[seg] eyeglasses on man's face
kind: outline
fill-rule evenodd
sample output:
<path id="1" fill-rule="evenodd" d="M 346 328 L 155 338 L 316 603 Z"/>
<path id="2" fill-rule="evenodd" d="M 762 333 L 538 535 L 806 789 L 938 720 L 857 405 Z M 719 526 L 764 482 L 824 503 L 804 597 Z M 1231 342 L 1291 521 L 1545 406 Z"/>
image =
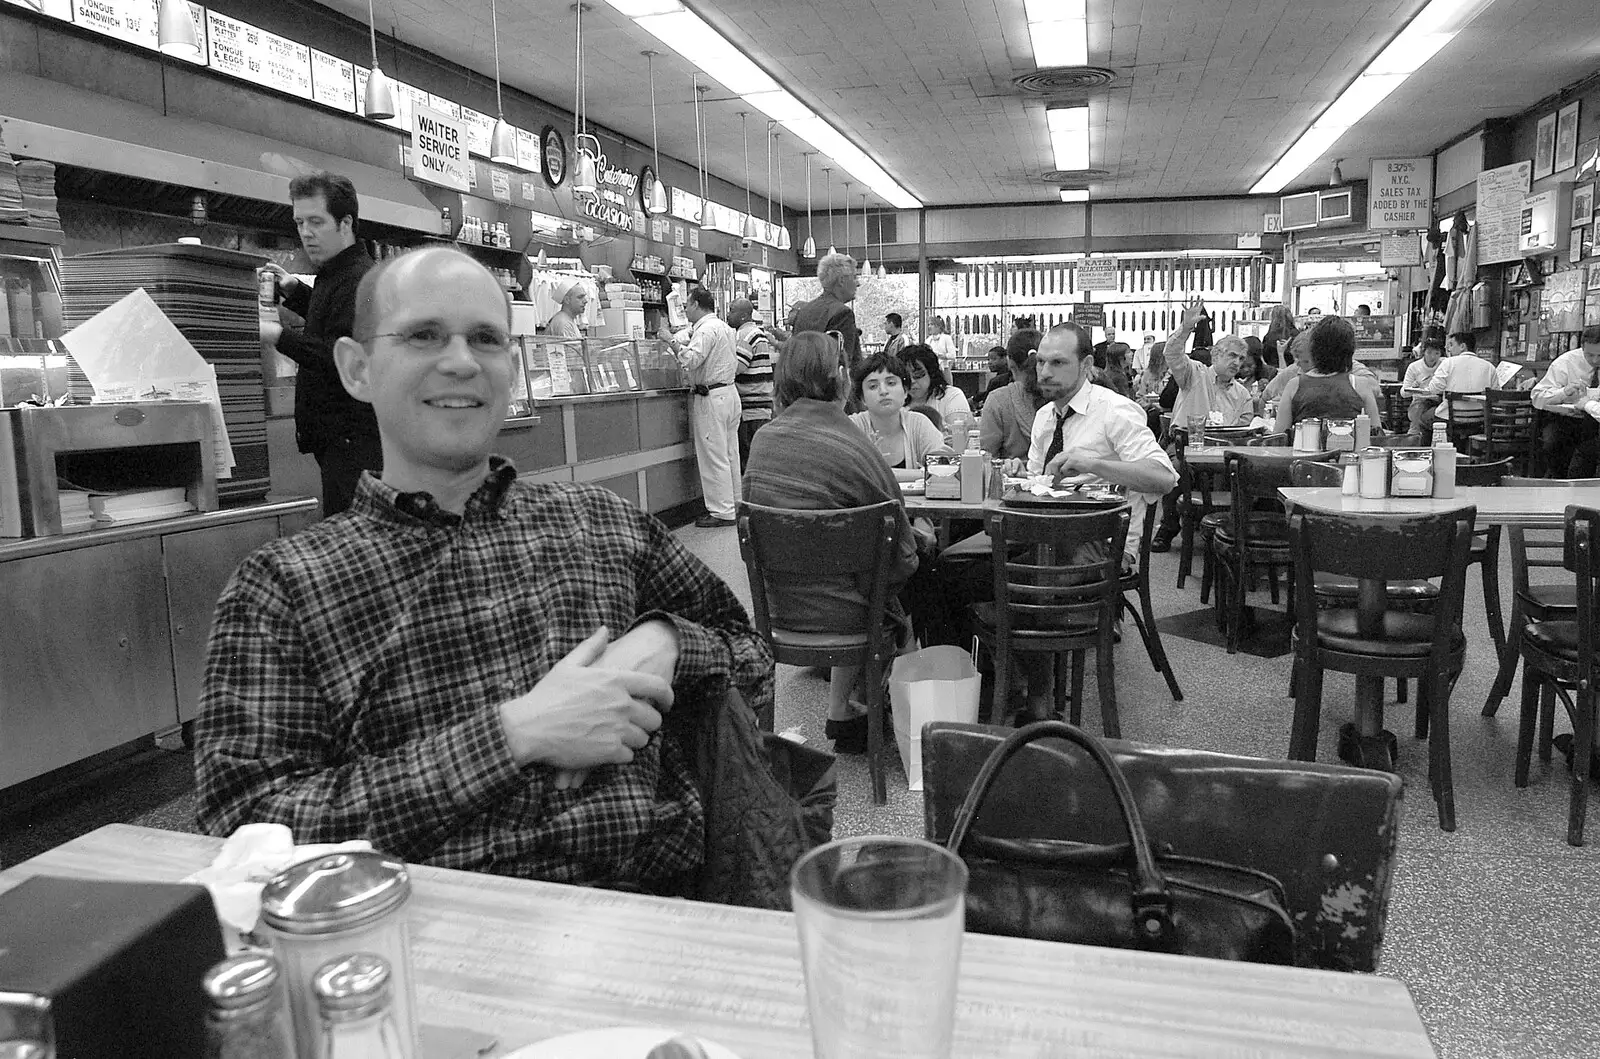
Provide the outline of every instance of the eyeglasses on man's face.
<path id="1" fill-rule="evenodd" d="M 437 354 L 443 352 L 457 335 L 463 337 L 472 353 L 487 356 L 504 355 L 509 352 L 512 340 L 510 335 L 502 329 L 485 325 L 457 331 L 432 324 L 423 324 L 400 331 L 375 334 L 372 338 L 394 338 L 414 352 L 425 354 Z"/>

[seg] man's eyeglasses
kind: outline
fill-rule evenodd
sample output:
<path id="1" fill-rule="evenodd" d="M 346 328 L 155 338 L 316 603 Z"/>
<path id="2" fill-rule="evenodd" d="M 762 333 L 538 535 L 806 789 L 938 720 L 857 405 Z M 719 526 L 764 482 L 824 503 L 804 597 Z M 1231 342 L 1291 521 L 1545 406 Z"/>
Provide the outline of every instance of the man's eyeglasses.
<path id="1" fill-rule="evenodd" d="M 511 336 L 501 329 L 487 326 L 476 327 L 463 331 L 453 331 L 436 325 L 420 325 L 404 331 L 375 334 L 372 338 L 395 338 L 412 350 L 420 353 L 435 354 L 442 352 L 458 334 L 465 339 L 469 348 L 475 353 L 483 355 L 503 355 L 509 352 L 512 341 Z"/>

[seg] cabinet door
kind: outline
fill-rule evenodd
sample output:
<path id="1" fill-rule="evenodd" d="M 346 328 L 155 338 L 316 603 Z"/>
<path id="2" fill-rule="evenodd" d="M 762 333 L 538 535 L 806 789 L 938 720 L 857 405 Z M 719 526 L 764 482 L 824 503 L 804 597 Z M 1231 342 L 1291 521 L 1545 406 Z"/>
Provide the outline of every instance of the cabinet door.
<path id="1" fill-rule="evenodd" d="M 163 536 L 167 607 L 170 617 L 170 638 L 178 721 L 187 722 L 197 716 L 203 676 L 206 646 L 217 600 L 229 576 L 249 552 L 277 535 L 277 519 L 267 518 Z"/>
<path id="2" fill-rule="evenodd" d="M 114 747 L 172 724 L 176 714 L 159 541 L 150 537 L 0 563 L 0 788 Z"/>

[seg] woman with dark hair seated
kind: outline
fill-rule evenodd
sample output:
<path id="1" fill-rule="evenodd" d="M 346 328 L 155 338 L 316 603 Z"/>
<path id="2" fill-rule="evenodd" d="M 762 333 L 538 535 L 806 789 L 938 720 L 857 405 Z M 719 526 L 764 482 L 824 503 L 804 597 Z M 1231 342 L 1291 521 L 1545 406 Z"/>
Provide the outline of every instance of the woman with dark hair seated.
<path id="1" fill-rule="evenodd" d="M 901 491 L 883 456 L 842 411 L 850 388 L 842 349 L 820 332 L 802 332 L 792 337 L 774 369 L 774 418 L 755 434 L 743 478 L 743 499 L 766 506 L 797 510 L 835 510 L 901 500 Z M 818 577 L 768 588 L 772 625 L 801 632 L 835 632 L 864 626 L 867 601 L 863 586 L 849 577 Z M 840 752 L 865 753 L 867 740 L 867 718 L 849 699 L 860 667 L 838 667 L 832 672 L 826 733 Z M 893 594 L 918 568 L 916 540 L 901 506 L 898 515 L 900 534 L 899 551 L 890 574 L 888 613 L 895 623 L 897 641 L 906 643 L 910 626 Z"/>
<path id="2" fill-rule="evenodd" d="M 1105 356 L 1106 360 L 1105 368 L 1097 370 L 1093 382 L 1114 391 L 1125 397 L 1133 398 L 1133 392 L 1128 365 L 1131 349 L 1127 344 L 1120 342 L 1112 342 L 1107 344 Z"/>
<path id="3" fill-rule="evenodd" d="M 878 353 L 865 361 L 853 372 L 853 392 L 855 400 L 864 410 L 850 416 L 850 420 L 868 436 L 899 480 L 916 481 L 923 477 L 924 457 L 930 454 L 949 454 L 943 435 L 929 420 L 908 410 L 906 399 L 912 380 L 905 363 L 899 357 Z"/>
<path id="4" fill-rule="evenodd" d="M 1311 369 L 1290 380 L 1280 395 L 1274 431 L 1287 432 L 1293 424 L 1307 418 L 1352 419 L 1364 411 L 1371 421 L 1373 435 L 1379 434 L 1381 421 L 1375 392 L 1364 383 L 1353 383 L 1351 374 L 1355 345 L 1354 330 L 1346 320 L 1337 316 L 1326 316 L 1311 329 L 1309 338 Z"/>
<path id="5" fill-rule="evenodd" d="M 909 371 L 909 405 L 927 405 L 938 411 L 942 422 L 949 421 L 953 413 L 964 413 L 970 417 L 972 413 L 967 395 L 960 388 L 950 384 L 933 350 L 925 344 L 914 344 L 902 348 L 898 354 Z"/>
<path id="6" fill-rule="evenodd" d="M 1259 381 L 1264 387 L 1277 375 L 1277 369 L 1264 361 L 1263 345 L 1260 339 L 1254 336 L 1246 336 L 1244 340 L 1246 347 L 1246 355 L 1235 378 L 1247 387 Z"/>

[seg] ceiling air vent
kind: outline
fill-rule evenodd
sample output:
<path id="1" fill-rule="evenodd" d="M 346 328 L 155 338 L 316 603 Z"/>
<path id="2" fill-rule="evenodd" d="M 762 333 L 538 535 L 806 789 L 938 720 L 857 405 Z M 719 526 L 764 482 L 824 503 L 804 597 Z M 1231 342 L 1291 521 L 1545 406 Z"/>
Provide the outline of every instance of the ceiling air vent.
<path id="1" fill-rule="evenodd" d="M 1116 71 L 1105 67 L 1089 66 L 1042 68 L 1013 78 L 1012 84 L 1021 91 L 1031 94 L 1049 96 L 1105 87 L 1117 77 Z"/>
<path id="2" fill-rule="evenodd" d="M 1073 183 L 1079 184 L 1104 180 L 1112 175 L 1110 171 L 1102 169 L 1084 169 L 1080 170 L 1055 170 L 1044 173 L 1042 178 L 1044 182 L 1050 184 Z"/>

